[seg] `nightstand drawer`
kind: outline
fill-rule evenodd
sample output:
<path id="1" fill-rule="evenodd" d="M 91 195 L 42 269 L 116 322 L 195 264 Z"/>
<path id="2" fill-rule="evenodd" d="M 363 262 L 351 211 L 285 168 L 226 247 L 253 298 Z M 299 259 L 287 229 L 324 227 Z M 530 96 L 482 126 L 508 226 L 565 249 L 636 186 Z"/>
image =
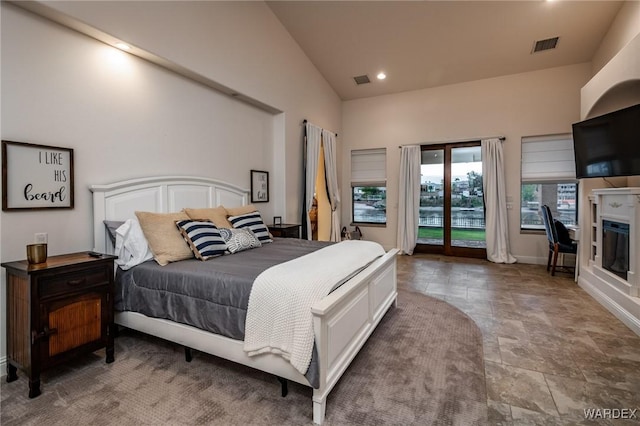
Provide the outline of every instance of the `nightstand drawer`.
<path id="1" fill-rule="evenodd" d="M 38 283 L 38 290 L 40 297 L 45 297 L 68 293 L 77 289 L 80 290 L 89 287 L 104 284 L 108 284 L 110 279 L 110 269 L 101 265 L 100 267 L 87 268 L 81 271 L 68 272 L 41 278 Z"/>

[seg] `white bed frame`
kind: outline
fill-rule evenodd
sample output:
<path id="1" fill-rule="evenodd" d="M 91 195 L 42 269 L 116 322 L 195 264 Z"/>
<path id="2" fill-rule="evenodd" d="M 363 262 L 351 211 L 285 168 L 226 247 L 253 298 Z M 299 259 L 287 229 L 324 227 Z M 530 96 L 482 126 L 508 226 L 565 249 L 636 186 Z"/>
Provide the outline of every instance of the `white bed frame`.
<path id="1" fill-rule="evenodd" d="M 320 382 L 319 389 L 313 389 L 313 421 L 317 424 L 323 424 L 328 395 L 391 305 L 396 303 L 397 294 L 396 269 L 397 249 L 392 249 L 335 291 L 312 307 L 315 340 L 318 351 Z M 184 176 L 166 176 L 128 180 L 105 185 L 94 185 L 89 188 L 93 193 L 94 233 L 94 250 L 105 253 L 113 253 L 113 246 L 108 237 L 103 220 L 124 220 L 134 217 L 134 211 L 175 212 L 188 207 L 195 208 L 246 205 L 248 200 L 248 190 L 223 182 L 207 178 Z M 307 386 L 311 386 L 305 377 L 296 370 L 289 362 L 274 354 L 265 354 L 249 358 L 243 350 L 243 342 L 235 340 L 171 321 L 153 318 L 132 312 L 116 312 L 115 317 L 116 324 L 155 336 L 297 382 Z"/>

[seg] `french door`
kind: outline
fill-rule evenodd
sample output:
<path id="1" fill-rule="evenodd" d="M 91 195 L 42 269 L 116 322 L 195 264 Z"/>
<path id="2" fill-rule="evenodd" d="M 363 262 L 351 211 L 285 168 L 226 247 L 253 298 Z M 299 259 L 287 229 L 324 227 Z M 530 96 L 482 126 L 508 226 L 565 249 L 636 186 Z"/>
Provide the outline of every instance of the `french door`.
<path id="1" fill-rule="evenodd" d="M 418 242 L 415 251 L 420 252 L 437 253 L 454 256 L 486 258 L 485 212 L 483 199 L 481 146 L 479 141 L 422 146 L 420 208 Z"/>

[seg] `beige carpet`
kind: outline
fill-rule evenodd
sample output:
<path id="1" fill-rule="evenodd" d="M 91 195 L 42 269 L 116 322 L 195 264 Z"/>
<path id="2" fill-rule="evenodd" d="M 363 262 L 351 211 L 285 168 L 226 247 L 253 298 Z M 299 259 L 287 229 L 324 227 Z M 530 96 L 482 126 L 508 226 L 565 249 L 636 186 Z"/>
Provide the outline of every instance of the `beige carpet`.
<path id="1" fill-rule="evenodd" d="M 280 397 L 280 385 L 273 376 L 198 352 L 191 363 L 185 362 L 183 350 L 176 345 L 132 332 L 124 332 L 116 340 L 116 362 L 105 365 L 102 351 L 82 358 L 71 365 L 48 371 L 42 375 L 42 395 L 32 400 L 27 398 L 27 380 L 19 370 L 19 381 L 1 384 L 1 425 L 181 425 L 312 424 L 311 389 L 291 382 L 287 398 Z M 416 293 L 401 291 L 397 309 L 393 306 L 328 398 L 326 420 L 328 425 L 483 425 L 487 423 L 487 409 L 481 333 L 474 323 L 460 311 L 444 302 Z"/>

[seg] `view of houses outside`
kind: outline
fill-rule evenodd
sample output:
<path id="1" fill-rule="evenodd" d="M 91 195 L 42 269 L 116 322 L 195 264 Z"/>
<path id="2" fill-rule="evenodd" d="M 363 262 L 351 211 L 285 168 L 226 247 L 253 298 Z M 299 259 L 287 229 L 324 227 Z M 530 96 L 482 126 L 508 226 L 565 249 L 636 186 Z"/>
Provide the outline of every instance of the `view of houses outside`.
<path id="1" fill-rule="evenodd" d="M 382 224 L 386 223 L 386 187 L 362 186 L 356 186 L 352 188 L 353 212 L 353 221 L 357 223 L 367 223 Z"/>
<path id="2" fill-rule="evenodd" d="M 471 162 L 452 162 L 451 167 L 452 180 L 451 185 L 451 242 L 452 246 L 471 247 L 485 247 L 485 230 L 481 160 Z M 421 168 L 422 180 L 420 200 L 419 234 L 418 243 L 440 245 L 444 243 L 444 164 L 423 164 Z"/>
<path id="3" fill-rule="evenodd" d="M 553 217 L 566 225 L 577 225 L 576 199 L 577 195 L 577 183 L 564 183 L 550 182 L 548 183 L 524 183 L 521 187 L 521 229 L 538 230 L 543 230 L 544 226 L 540 212 L 540 207 L 545 204 L 549 206 Z"/>

